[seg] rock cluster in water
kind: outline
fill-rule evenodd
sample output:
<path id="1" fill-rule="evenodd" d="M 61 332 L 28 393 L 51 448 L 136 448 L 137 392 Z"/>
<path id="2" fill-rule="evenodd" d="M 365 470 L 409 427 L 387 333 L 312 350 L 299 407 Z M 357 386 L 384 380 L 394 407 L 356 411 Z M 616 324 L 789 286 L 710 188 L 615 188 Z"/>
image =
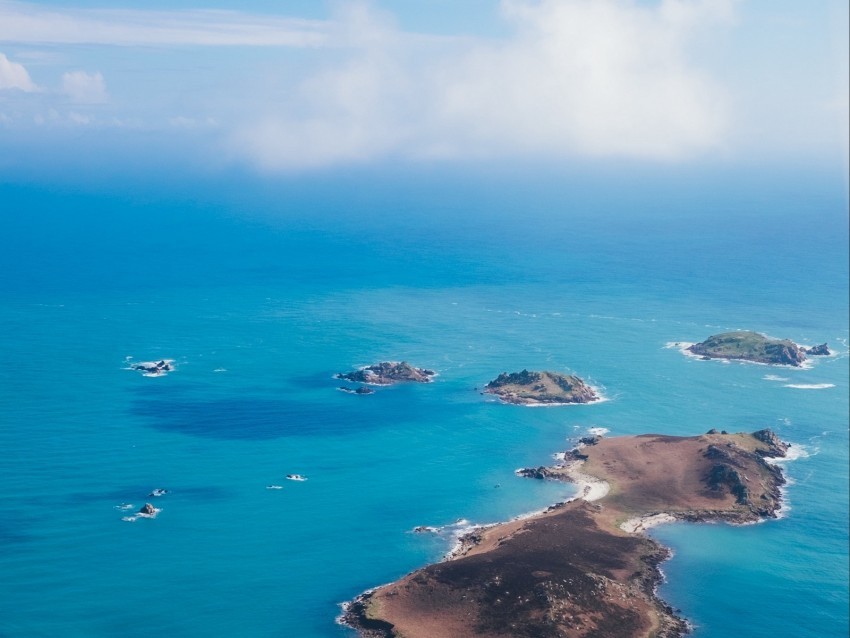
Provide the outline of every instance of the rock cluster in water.
<path id="1" fill-rule="evenodd" d="M 174 369 L 172 364 L 166 360 L 161 360 L 157 362 L 149 362 L 134 364 L 131 367 L 132 369 L 151 375 L 157 376 L 166 374 Z"/>

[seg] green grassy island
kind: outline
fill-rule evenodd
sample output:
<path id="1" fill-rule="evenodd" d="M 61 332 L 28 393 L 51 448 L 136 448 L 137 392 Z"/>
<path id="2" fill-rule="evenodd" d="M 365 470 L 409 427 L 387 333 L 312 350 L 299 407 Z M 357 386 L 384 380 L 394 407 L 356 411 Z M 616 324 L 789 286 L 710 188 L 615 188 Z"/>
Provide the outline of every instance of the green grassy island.
<path id="1" fill-rule="evenodd" d="M 703 342 L 697 343 L 687 348 L 687 352 L 709 359 L 715 358 L 741 360 L 767 364 L 780 365 L 801 366 L 809 355 L 826 355 L 830 354 L 826 343 L 808 349 L 800 346 L 787 339 L 772 339 L 760 333 L 749 331 L 734 331 L 711 336 Z"/>
<path id="2" fill-rule="evenodd" d="M 540 372 L 523 370 L 517 373 L 503 373 L 485 386 L 484 392 L 498 396 L 504 402 L 520 405 L 566 404 L 573 403 L 589 403 L 600 399 L 597 393 L 580 378 L 574 375 L 565 375 L 546 371 Z"/>

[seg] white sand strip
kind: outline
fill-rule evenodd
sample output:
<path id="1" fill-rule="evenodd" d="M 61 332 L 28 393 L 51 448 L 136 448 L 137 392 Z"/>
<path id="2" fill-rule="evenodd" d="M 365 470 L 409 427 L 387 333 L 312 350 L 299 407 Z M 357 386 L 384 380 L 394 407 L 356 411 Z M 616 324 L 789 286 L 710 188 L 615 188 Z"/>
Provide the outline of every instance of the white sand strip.
<path id="1" fill-rule="evenodd" d="M 606 496 L 610 490 L 610 486 L 608 482 L 578 471 L 579 463 L 575 463 L 565 467 L 565 473 L 568 477 L 578 488 L 578 494 L 573 498 L 579 498 L 588 501 L 594 501 L 599 500 Z"/>
<path id="2" fill-rule="evenodd" d="M 620 528 L 625 531 L 631 533 L 636 533 L 645 531 L 650 528 L 662 524 L 676 521 L 676 518 L 669 514 L 665 513 L 658 513 L 634 518 L 628 520 L 621 524 Z"/>

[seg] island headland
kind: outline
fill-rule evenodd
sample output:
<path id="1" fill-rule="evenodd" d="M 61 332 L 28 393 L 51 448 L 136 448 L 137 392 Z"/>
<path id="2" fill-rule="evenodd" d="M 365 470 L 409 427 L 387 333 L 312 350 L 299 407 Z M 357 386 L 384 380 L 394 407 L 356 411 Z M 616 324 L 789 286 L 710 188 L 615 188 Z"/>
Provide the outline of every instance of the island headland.
<path id="1" fill-rule="evenodd" d="M 381 362 L 347 373 L 339 373 L 334 376 L 338 379 L 364 384 L 385 386 L 405 382 L 415 382 L 426 383 L 431 381 L 436 375 L 435 371 L 415 367 L 406 362 Z"/>
<path id="2" fill-rule="evenodd" d="M 789 340 L 773 339 L 759 333 L 750 331 L 734 331 L 711 336 L 704 341 L 685 348 L 687 352 L 709 359 L 741 360 L 759 363 L 800 367 L 809 356 L 825 356 L 831 353 L 826 343 L 809 348 L 802 347 Z"/>
<path id="3" fill-rule="evenodd" d="M 589 437 L 564 455 L 564 463 L 541 472 L 543 476 L 577 482 L 582 489 L 580 497 L 525 518 L 478 529 L 462 538 L 460 546 L 445 561 L 419 569 L 395 582 L 364 593 L 346 606 L 341 620 L 369 638 L 651 638 L 670 638 L 687 634 L 689 624 L 655 594 L 661 577 L 658 565 L 670 555 L 667 549 L 641 532 L 655 523 L 674 520 L 746 523 L 777 516 L 781 499 L 782 471 L 768 459 L 785 456 L 788 446 L 770 430 L 733 434 L 711 431 L 700 436 L 680 437 L 655 434 L 610 438 Z"/>
<path id="4" fill-rule="evenodd" d="M 520 372 L 501 374 L 485 386 L 484 393 L 496 395 L 504 402 L 519 405 L 547 405 L 589 403 L 600 400 L 598 393 L 580 378 L 574 375 L 567 375 L 546 371 L 529 371 L 525 369 Z"/>

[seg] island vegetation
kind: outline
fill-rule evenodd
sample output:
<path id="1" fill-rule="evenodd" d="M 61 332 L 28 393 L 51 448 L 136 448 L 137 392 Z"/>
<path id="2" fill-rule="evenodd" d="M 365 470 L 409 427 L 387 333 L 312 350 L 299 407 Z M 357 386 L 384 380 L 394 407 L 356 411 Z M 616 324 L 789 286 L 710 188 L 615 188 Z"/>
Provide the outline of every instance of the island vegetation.
<path id="1" fill-rule="evenodd" d="M 549 371 L 537 372 L 524 369 L 520 372 L 501 374 L 485 386 L 484 392 L 498 396 L 504 402 L 521 405 L 565 404 L 588 403 L 599 400 L 598 393 L 580 378 L 574 375 L 565 375 Z"/>
<path id="2" fill-rule="evenodd" d="M 798 345 L 787 339 L 773 339 L 759 333 L 750 331 L 734 331 L 711 336 L 703 342 L 694 344 L 686 348 L 687 352 L 709 359 L 741 360 L 759 363 L 800 367 L 806 359 L 808 355 L 818 356 L 831 354 L 826 343 L 808 349 Z"/>

